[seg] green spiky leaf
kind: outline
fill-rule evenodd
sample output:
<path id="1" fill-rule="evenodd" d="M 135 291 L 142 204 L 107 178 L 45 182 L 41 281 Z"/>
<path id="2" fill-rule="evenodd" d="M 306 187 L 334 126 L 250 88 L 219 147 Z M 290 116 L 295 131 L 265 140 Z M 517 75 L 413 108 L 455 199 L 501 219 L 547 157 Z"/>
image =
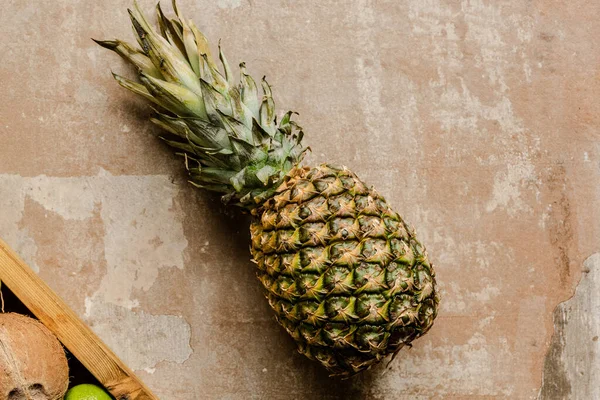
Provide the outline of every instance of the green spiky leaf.
<path id="1" fill-rule="evenodd" d="M 191 20 L 186 19 L 173 3 L 176 18 L 168 18 L 158 4 L 156 10 L 158 29 L 152 27 L 136 2 L 129 12 L 132 25 L 140 50 L 120 40 L 96 41 L 99 45 L 115 52 L 137 68 L 139 83 L 116 74 L 113 76 L 121 86 L 147 99 L 159 108 L 150 120 L 165 131 L 164 141 L 183 157 L 192 182 L 195 186 L 222 193 L 224 202 L 232 202 L 246 208 L 254 208 L 274 194 L 276 186 L 283 176 L 301 161 L 306 150 L 301 144 L 302 130 L 291 120 L 292 112 L 284 114 L 278 127 L 274 101 L 269 84 L 263 79 L 261 97 L 254 79 L 246 73 L 245 63 L 240 63 L 240 80 L 237 82 L 219 43 L 219 59 L 223 68 L 221 73 L 212 58 L 208 41 Z"/>

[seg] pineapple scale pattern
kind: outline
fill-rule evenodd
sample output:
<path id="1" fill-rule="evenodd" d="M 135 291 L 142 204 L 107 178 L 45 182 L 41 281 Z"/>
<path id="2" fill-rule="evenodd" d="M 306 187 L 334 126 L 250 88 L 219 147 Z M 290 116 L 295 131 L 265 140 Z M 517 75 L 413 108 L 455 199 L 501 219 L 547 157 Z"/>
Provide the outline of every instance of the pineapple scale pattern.
<path id="1" fill-rule="evenodd" d="M 266 294 L 279 322 L 296 341 L 300 353 L 320 362 L 332 375 L 349 376 L 368 368 L 386 356 L 395 353 L 429 330 L 436 315 L 439 301 L 433 268 L 422 245 L 415 239 L 415 234 L 375 191 L 369 188 L 348 169 L 322 165 L 313 169 L 297 168 L 290 172 L 273 197 L 253 212 L 254 220 L 251 226 L 252 243 L 251 250 L 259 271 L 258 276 L 266 290 Z"/>

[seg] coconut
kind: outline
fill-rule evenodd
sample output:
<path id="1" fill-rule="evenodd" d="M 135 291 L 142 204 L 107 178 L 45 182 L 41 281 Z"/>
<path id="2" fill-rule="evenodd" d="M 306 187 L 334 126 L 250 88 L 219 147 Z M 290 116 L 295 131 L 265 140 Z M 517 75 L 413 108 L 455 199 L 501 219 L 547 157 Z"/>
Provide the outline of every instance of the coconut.
<path id="1" fill-rule="evenodd" d="M 20 314 L 8 313 L 0 313 L 0 400 L 54 400 L 63 399 L 69 385 L 69 373 L 67 360 L 62 345 L 54 335 L 42 324 L 38 321 Z"/>

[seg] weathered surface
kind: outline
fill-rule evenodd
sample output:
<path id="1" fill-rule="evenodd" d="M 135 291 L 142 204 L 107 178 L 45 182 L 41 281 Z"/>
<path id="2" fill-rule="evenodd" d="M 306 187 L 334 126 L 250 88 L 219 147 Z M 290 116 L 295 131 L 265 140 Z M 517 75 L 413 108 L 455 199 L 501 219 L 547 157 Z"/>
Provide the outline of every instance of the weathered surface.
<path id="1" fill-rule="evenodd" d="M 539 397 L 540 400 L 587 399 L 600 399 L 600 253 L 596 253 L 584 262 L 583 276 L 574 297 L 558 306 L 554 313 L 555 334 L 545 361 L 542 386 Z"/>
<path id="2" fill-rule="evenodd" d="M 157 132 L 146 120 L 150 108 L 114 84 L 108 70 L 128 73 L 120 59 L 95 45 L 89 38 L 132 37 L 126 10 L 129 0 L 32 2 L 7 0 L 0 14 L 0 210 L 0 233 L 163 399 L 258 399 L 309 398 L 321 399 L 536 398 L 540 392 L 544 362 L 554 332 L 553 309 L 574 294 L 584 259 L 600 250 L 600 101 L 600 51 L 596 43 L 600 33 L 600 5 L 597 1 L 433 0 L 327 2 L 247 0 L 179 0 L 180 6 L 215 42 L 219 37 L 231 63 L 244 59 L 255 76 L 269 75 L 278 105 L 298 111 L 313 153 L 308 161 L 346 164 L 387 198 L 388 202 L 415 226 L 435 265 L 442 296 L 441 312 L 431 332 L 402 354 L 386 369 L 385 365 L 356 378 L 333 385 L 320 368 L 296 353 L 292 342 L 273 320 L 248 257 L 247 220 L 225 210 L 215 198 L 187 186 L 181 164 L 153 135 Z M 576 371 L 556 368 L 560 393 L 585 393 Z M 563 332 L 586 322 L 574 313 Z M 567 359 L 571 346 L 564 345 L 553 360 Z M 155 3 L 141 2 L 150 13 Z"/>

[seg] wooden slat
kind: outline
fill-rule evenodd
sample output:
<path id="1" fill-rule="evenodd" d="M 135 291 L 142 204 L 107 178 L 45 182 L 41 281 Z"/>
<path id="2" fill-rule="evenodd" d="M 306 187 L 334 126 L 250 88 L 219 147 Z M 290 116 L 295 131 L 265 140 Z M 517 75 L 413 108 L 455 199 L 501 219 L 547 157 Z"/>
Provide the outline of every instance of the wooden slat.
<path id="1" fill-rule="evenodd" d="M 7 286 L 38 319 L 54 333 L 63 344 L 106 388 L 118 400 L 159 400 L 135 375 L 78 317 L 25 263 L 7 244 L 0 239 L 0 281 Z"/>

